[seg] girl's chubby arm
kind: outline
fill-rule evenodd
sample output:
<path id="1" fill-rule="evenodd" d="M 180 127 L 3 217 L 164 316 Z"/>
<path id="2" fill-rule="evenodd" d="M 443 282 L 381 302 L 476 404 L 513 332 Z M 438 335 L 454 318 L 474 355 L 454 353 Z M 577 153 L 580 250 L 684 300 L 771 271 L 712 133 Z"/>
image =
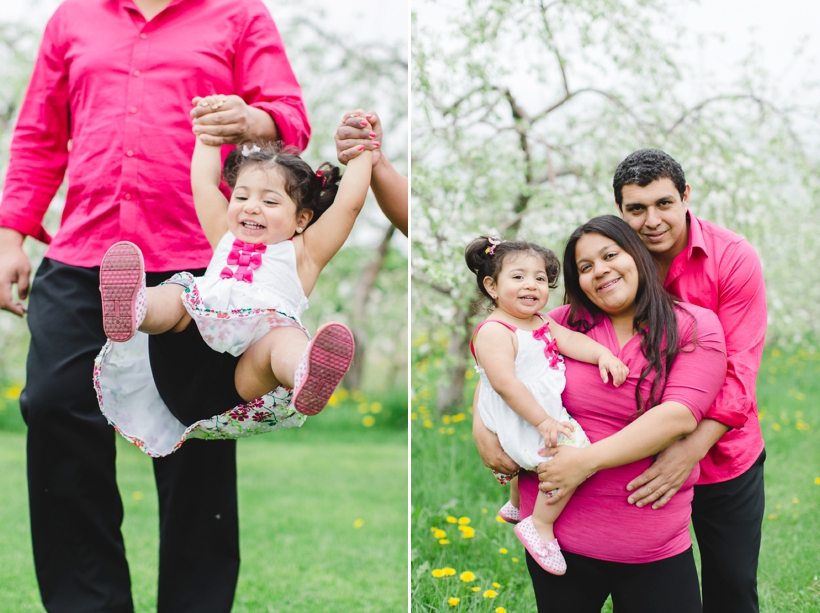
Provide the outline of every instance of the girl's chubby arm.
<path id="1" fill-rule="evenodd" d="M 608 373 L 612 375 L 614 386 L 618 387 L 625 381 L 629 371 L 628 367 L 620 360 L 613 355 L 611 351 L 599 343 L 579 332 L 573 331 L 557 323 L 551 317 L 545 317 L 549 323 L 551 335 L 556 342 L 560 353 L 575 360 L 598 365 L 602 379 L 605 384 L 608 380 Z"/>
<path id="2" fill-rule="evenodd" d="M 372 151 L 363 151 L 361 155 L 349 162 L 341 180 L 338 191 L 332 205 L 328 208 L 316 222 L 308 227 L 303 234 L 294 237 L 294 242 L 297 249 L 297 270 L 307 295 L 312 288 L 321 271 L 342 246 L 349 235 L 364 203 L 370 183 L 372 163 Z"/>
<path id="3" fill-rule="evenodd" d="M 206 145 L 197 137 L 191 164 L 191 184 L 196 213 L 201 226 L 211 247 L 215 249 L 220 240 L 228 230 L 227 221 L 228 201 L 219 189 L 221 178 L 221 153 L 220 146 Z"/>
<path id="4" fill-rule="evenodd" d="M 508 406 L 529 423 L 534 426 L 550 446 L 557 445 L 558 433 L 563 434 L 568 437 L 572 437 L 572 425 L 566 422 L 559 422 L 548 416 L 529 390 L 516 376 L 514 363 L 517 349 L 514 343 L 515 337 L 510 330 L 499 324 L 487 324 L 480 328 L 474 341 L 477 361 L 484 370 L 494 390 L 498 393 Z"/>

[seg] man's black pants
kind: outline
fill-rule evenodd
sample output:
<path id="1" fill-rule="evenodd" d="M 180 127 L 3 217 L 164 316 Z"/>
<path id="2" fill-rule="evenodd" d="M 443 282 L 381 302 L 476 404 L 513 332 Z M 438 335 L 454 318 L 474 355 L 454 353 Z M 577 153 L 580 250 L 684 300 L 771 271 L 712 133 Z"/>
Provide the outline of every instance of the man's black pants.
<path id="1" fill-rule="evenodd" d="M 103 331 L 97 269 L 73 267 L 46 259 L 40 266 L 32 286 L 27 317 L 32 336 L 27 363 L 27 381 L 19 403 L 28 428 L 28 478 L 32 539 L 36 571 L 44 606 L 51 613 L 131 613 L 133 609 L 130 580 L 121 531 L 123 509 L 115 474 L 115 433 L 100 411 L 92 383 L 93 361 L 106 339 Z M 190 441 L 169 457 L 152 460 L 159 496 L 160 530 L 158 613 L 222 613 L 231 609 L 239 568 L 235 441 Z M 170 273 L 148 273 L 148 285 L 155 285 L 169 277 Z"/>

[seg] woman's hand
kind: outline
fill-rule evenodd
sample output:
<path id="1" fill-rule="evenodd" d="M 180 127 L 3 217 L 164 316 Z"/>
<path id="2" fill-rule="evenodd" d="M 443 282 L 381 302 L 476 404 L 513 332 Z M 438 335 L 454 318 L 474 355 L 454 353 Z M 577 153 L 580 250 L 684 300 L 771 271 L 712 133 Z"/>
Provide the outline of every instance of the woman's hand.
<path id="1" fill-rule="evenodd" d="M 543 462 L 536 469 L 541 482 L 539 488 L 542 492 L 550 494 L 550 504 L 560 500 L 564 495 L 585 481 L 594 470 L 589 464 L 589 447 L 581 449 L 567 445 L 560 445 L 554 448 L 540 452 L 545 457 L 552 457 L 552 460 Z"/>
<path id="2" fill-rule="evenodd" d="M 193 107 L 190 112 L 193 122 L 193 131 L 204 144 L 211 145 L 233 144 L 257 138 L 276 140 L 278 136 L 275 124 L 267 112 L 247 105 L 243 99 L 236 95 L 213 95 L 204 97 L 194 97 L 192 101 Z"/>
<path id="3" fill-rule="evenodd" d="M 608 351 L 599 358 L 598 364 L 603 382 L 607 384 L 608 378 L 608 373 L 612 375 L 613 383 L 615 387 L 619 387 L 626 379 L 630 369 L 619 359 L 614 356 L 611 352 Z"/>
<path id="4" fill-rule="evenodd" d="M 338 161 L 344 166 L 366 149 L 373 151 L 373 158 L 372 163 L 375 168 L 381 160 L 380 147 L 383 133 L 381 123 L 377 114 L 373 111 L 366 113 L 361 109 L 348 112 L 343 116 L 341 124 L 337 129 L 335 136 Z"/>
<path id="5" fill-rule="evenodd" d="M 544 440 L 547 447 L 556 447 L 558 443 L 558 435 L 563 434 L 567 439 L 571 438 L 574 431 L 573 425 L 568 422 L 560 422 L 550 417 L 548 417 L 535 427 Z"/>

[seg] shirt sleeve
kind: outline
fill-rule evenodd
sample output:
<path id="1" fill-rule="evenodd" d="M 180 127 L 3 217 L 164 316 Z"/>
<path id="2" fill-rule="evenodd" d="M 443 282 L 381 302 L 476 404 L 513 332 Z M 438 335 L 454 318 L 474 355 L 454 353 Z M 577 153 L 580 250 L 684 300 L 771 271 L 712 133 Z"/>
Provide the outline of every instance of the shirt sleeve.
<path id="1" fill-rule="evenodd" d="M 10 228 L 48 244 L 51 238 L 42 225 L 42 220 L 63 179 L 68 159 L 68 143 L 70 136 L 70 114 L 68 98 L 68 78 L 63 49 L 60 41 L 61 13 L 59 9 L 47 24 L 30 83 L 13 134 L 10 157 L 0 208 L 0 226 Z"/>
<path id="2" fill-rule="evenodd" d="M 679 331 L 682 348 L 677 354 L 671 369 L 663 395 L 663 402 L 676 401 L 687 407 L 699 422 L 706 416 L 725 379 L 726 371 L 726 348 L 723 331 L 716 315 L 709 310 L 696 307 L 683 308 L 693 316 L 682 313 L 678 313 Z"/>
<path id="3" fill-rule="evenodd" d="M 268 112 L 276 124 L 280 139 L 286 144 L 296 147 L 301 151 L 306 148 L 310 135 L 310 128 L 301 90 L 287 57 L 281 37 L 267 8 L 260 2 L 254 2 L 251 8 L 248 22 L 244 31 L 240 33 L 240 39 L 234 69 L 236 88 L 247 104 Z"/>
<path id="4" fill-rule="evenodd" d="M 733 428 L 742 428 L 755 409 L 755 387 L 765 340 L 767 321 L 767 311 L 764 281 L 760 260 L 751 245 L 746 240 L 738 242 L 726 252 L 719 268 L 721 272 L 718 307 L 716 312 L 725 334 L 727 359 L 727 375 L 714 403 L 705 416 Z"/>

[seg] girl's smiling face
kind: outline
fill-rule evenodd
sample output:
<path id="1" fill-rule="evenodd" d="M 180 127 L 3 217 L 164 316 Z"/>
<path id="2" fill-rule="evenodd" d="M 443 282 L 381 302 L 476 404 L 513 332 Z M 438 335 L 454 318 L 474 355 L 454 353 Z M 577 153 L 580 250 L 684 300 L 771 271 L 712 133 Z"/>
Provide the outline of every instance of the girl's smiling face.
<path id="1" fill-rule="evenodd" d="M 299 231 L 304 230 L 312 216 L 312 212 L 307 210 L 297 213 L 297 204 L 288 196 L 282 174 L 275 168 L 265 168 L 257 166 L 250 166 L 239 175 L 230 198 L 227 215 L 228 229 L 233 235 L 247 243 L 275 244 L 291 238 Z"/>
<path id="2" fill-rule="evenodd" d="M 494 301 L 497 307 L 510 315 L 519 319 L 528 319 L 541 310 L 547 303 L 549 296 L 549 282 L 544 259 L 531 253 L 525 252 L 509 254 L 503 262 L 496 281 L 489 277 L 484 278 L 484 286 Z"/>

